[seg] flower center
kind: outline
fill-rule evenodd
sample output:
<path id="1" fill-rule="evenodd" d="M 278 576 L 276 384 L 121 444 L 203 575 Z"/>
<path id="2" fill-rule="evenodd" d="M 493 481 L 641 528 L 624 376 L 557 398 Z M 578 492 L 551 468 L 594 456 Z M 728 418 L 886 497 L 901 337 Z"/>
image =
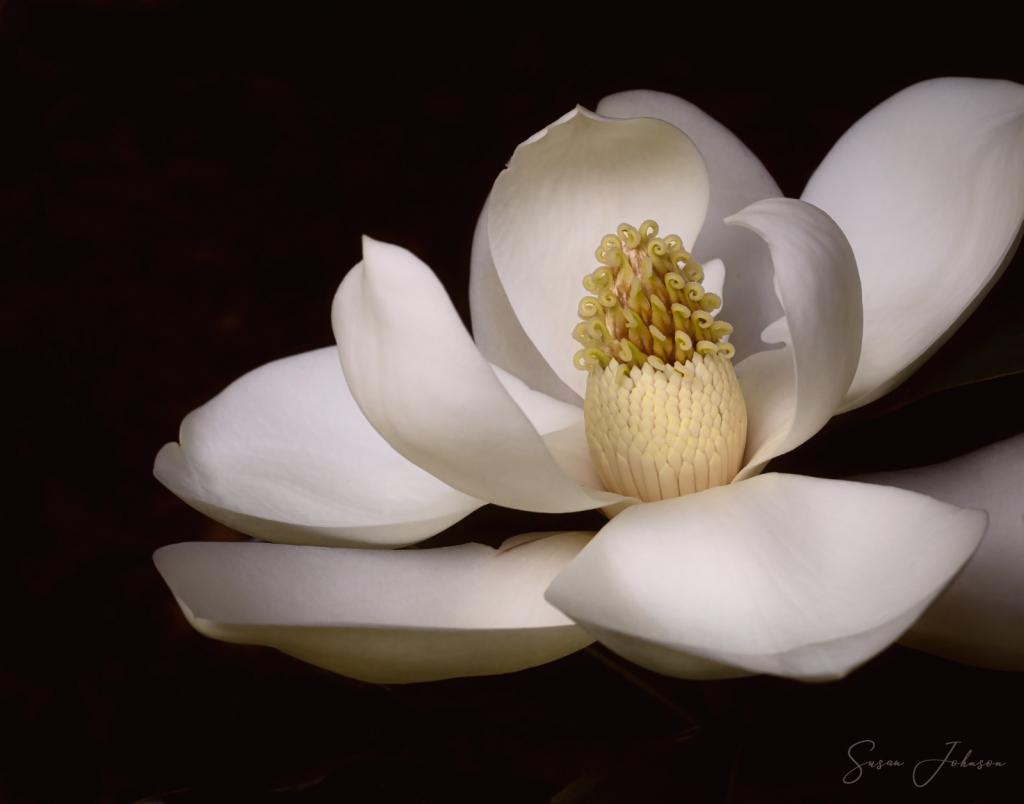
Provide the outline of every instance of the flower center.
<path id="1" fill-rule="evenodd" d="M 574 328 L 573 337 L 584 346 L 574 356 L 575 367 L 589 372 L 584 409 L 585 427 L 592 461 L 608 490 L 648 501 L 667 499 L 729 483 L 741 468 L 748 417 L 731 361 L 735 348 L 725 340 L 734 329 L 727 322 L 714 320 L 713 311 L 721 307 L 722 298 L 703 289 L 704 271 L 674 234 L 659 239 L 657 223 L 648 220 L 637 229 L 627 224 L 619 225 L 617 235 L 607 235 L 595 253 L 601 265 L 582 282 L 593 295 L 582 299 L 577 310 L 583 321 Z"/>

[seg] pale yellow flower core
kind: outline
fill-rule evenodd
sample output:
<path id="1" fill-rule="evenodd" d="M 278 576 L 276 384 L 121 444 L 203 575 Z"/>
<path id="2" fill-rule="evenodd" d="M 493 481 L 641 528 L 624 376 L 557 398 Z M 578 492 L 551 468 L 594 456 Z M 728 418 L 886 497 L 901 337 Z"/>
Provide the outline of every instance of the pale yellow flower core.
<path id="1" fill-rule="evenodd" d="M 572 333 L 583 346 L 574 357 L 575 367 L 589 372 L 584 409 L 586 435 L 593 463 L 608 490 L 649 502 L 679 496 L 730 483 L 742 465 L 747 425 L 746 407 L 731 362 L 735 349 L 725 340 L 734 328 L 712 315 L 723 304 L 720 297 L 703 289 L 704 271 L 674 234 L 659 239 L 655 221 L 645 221 L 639 229 L 623 223 L 614 235 L 607 235 L 595 253 L 601 265 L 582 282 L 593 295 L 582 298 L 577 311 L 583 320 Z"/>

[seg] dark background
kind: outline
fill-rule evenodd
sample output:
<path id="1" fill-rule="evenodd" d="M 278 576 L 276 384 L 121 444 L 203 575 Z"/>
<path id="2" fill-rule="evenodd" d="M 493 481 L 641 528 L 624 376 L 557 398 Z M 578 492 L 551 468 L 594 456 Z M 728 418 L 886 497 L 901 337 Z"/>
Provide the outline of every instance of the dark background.
<path id="1" fill-rule="evenodd" d="M 951 74 L 1024 80 L 1021 27 L 1011 4 L 892 7 L 837 2 L 773 9 L 768 4 L 733 2 L 663 13 L 644 5 L 557 15 L 551 7 L 466 16 L 434 6 L 412 19 L 390 4 L 203 2 L 11 2 L 0 11 L 0 347 L 3 351 L 3 510 L 0 800 L 15 802 L 369 802 L 976 802 L 1013 802 L 1024 784 L 1024 678 L 969 668 L 895 646 L 839 684 L 808 686 L 765 677 L 706 685 L 665 679 L 589 651 L 518 674 L 389 688 L 352 682 L 266 649 L 216 643 L 192 632 L 150 562 L 153 550 L 171 542 L 243 538 L 189 509 L 151 478 L 152 459 L 186 414 L 244 372 L 268 361 L 332 343 L 329 303 L 345 271 L 358 261 L 361 233 L 410 248 L 437 271 L 466 321 L 470 236 L 489 187 L 516 144 L 578 103 L 593 108 L 604 94 L 642 86 L 683 95 L 731 128 L 761 158 L 787 195 L 797 196 L 817 163 L 849 124 L 893 92 L 925 78 Z M 1018 258 L 965 331 L 895 395 L 840 420 L 776 467 L 831 476 L 933 463 L 1023 430 L 1024 262 Z M 850 743 L 875 740 L 875 757 L 909 761 L 944 756 L 948 740 L 1007 766 L 981 771 L 946 769 L 925 789 L 913 788 L 906 767 L 869 772 L 856 785 L 843 785 Z M 546 518 L 486 507 L 432 543 L 491 542 L 522 531 L 601 526 L 598 514 Z"/>

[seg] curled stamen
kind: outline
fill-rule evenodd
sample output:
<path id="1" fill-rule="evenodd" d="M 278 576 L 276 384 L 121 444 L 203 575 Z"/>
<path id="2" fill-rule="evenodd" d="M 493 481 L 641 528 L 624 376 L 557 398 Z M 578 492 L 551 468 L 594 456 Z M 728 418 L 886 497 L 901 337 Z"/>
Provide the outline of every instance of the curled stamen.
<path id="1" fill-rule="evenodd" d="M 710 333 L 716 342 L 722 338 L 731 334 L 734 331 L 732 325 L 724 321 L 715 321 L 710 328 Z"/>
<path id="2" fill-rule="evenodd" d="M 596 365 L 603 369 L 610 363 L 610 357 L 602 350 L 595 348 L 588 348 L 585 350 L 587 362 L 591 365 Z"/>
<path id="3" fill-rule="evenodd" d="M 705 329 L 708 329 L 712 324 L 714 320 L 710 314 L 702 310 L 692 312 L 690 319 L 695 325 Z"/>
<path id="4" fill-rule="evenodd" d="M 634 227 L 627 223 L 622 223 L 617 230 L 619 236 L 622 240 L 625 248 L 632 249 L 636 249 L 641 243 L 641 239 L 639 231 Z"/>
<path id="5" fill-rule="evenodd" d="M 630 355 L 630 361 L 636 365 L 641 366 L 646 362 L 648 355 L 640 350 L 634 342 L 626 340 L 625 343 Z"/>
<path id="6" fill-rule="evenodd" d="M 704 281 L 704 273 L 702 267 L 696 263 L 681 259 L 675 263 L 680 272 L 687 280 L 698 283 Z M 680 261 L 684 263 L 681 266 Z"/>
<path id="7" fill-rule="evenodd" d="M 687 319 L 691 317 L 691 310 L 685 305 L 678 303 L 674 303 L 671 307 L 672 312 L 681 316 L 682 318 Z"/>
<path id="8" fill-rule="evenodd" d="M 673 272 L 669 272 L 665 274 L 664 280 L 666 287 L 672 290 L 677 291 L 681 290 L 685 287 L 686 283 L 685 279 L 677 273 Z"/>
<path id="9" fill-rule="evenodd" d="M 693 374 L 692 370 L 678 360 L 673 365 L 674 370 L 681 374 L 684 379 L 693 379 Z"/>
<path id="10" fill-rule="evenodd" d="M 583 284 L 586 290 L 596 293 L 603 289 L 610 288 L 614 280 L 614 275 L 610 268 L 606 266 L 602 266 L 597 269 L 591 274 L 586 275 L 583 280 Z"/>
<path id="11" fill-rule="evenodd" d="M 663 239 L 670 252 L 675 253 L 683 250 L 683 242 L 679 235 L 673 234 L 669 234 Z"/>
<path id="12" fill-rule="evenodd" d="M 706 292 L 701 300 L 700 304 L 703 310 L 710 312 L 714 311 L 722 306 L 722 299 L 717 294 Z"/>
<path id="13" fill-rule="evenodd" d="M 659 238 L 651 238 L 648 243 L 648 253 L 655 257 L 665 257 L 669 252 L 665 242 Z"/>
<path id="14" fill-rule="evenodd" d="M 718 349 L 717 354 L 727 359 L 732 359 L 735 354 L 735 347 L 730 343 L 717 343 Z"/>
<path id="15" fill-rule="evenodd" d="M 718 346 L 711 341 L 701 340 L 696 344 L 696 350 L 701 356 L 717 354 Z"/>
<path id="16" fill-rule="evenodd" d="M 635 344 L 626 339 L 621 339 L 615 346 L 613 352 L 614 356 L 623 364 L 629 366 L 642 366 L 647 359 L 647 355 L 639 350 Z"/>
<path id="17" fill-rule="evenodd" d="M 592 336 L 589 335 L 588 322 L 581 322 L 573 328 L 572 337 L 580 343 L 585 345 L 590 341 Z"/>
<path id="18" fill-rule="evenodd" d="M 589 323 L 584 323 L 591 338 L 596 340 L 605 341 L 611 341 L 611 334 L 604 322 L 598 318 L 590 319 Z"/>
<path id="19" fill-rule="evenodd" d="M 612 311 L 619 303 L 618 298 L 612 290 L 605 290 L 600 293 L 597 298 L 599 303 L 605 308 Z"/>
<path id="20" fill-rule="evenodd" d="M 693 341 L 687 333 L 681 330 L 677 330 L 675 333 L 674 338 L 677 348 L 683 351 L 689 351 L 693 349 Z"/>
<path id="21" fill-rule="evenodd" d="M 664 362 L 659 358 L 655 356 L 648 357 L 648 362 L 654 370 L 659 371 L 665 372 L 669 369 Z"/>
<path id="22" fill-rule="evenodd" d="M 611 267 L 616 267 L 620 265 L 621 257 L 623 253 L 620 247 L 612 247 L 608 248 L 603 244 L 596 249 L 595 254 L 596 258 L 604 265 Z"/>
<path id="23" fill-rule="evenodd" d="M 684 286 L 683 291 L 688 299 L 695 302 L 699 301 L 704 297 L 705 292 L 702 286 L 697 281 L 691 281 Z"/>
<path id="24" fill-rule="evenodd" d="M 602 369 L 609 365 L 611 359 L 604 351 L 594 348 L 586 348 L 578 351 L 574 356 L 573 361 L 577 369 L 584 370 L 588 370 L 592 368 L 597 368 Z"/>
<path id="25" fill-rule="evenodd" d="M 596 284 L 603 288 L 610 288 L 614 280 L 614 273 L 609 267 L 600 267 L 592 273 L 592 275 Z"/>
<path id="26" fill-rule="evenodd" d="M 639 228 L 640 235 L 643 241 L 647 242 L 658 234 L 659 230 L 658 224 L 652 220 L 647 220 L 643 222 Z"/>
<path id="27" fill-rule="evenodd" d="M 602 309 L 598 299 L 593 297 L 584 297 L 579 303 L 577 312 L 580 318 L 588 319 L 600 314 Z"/>

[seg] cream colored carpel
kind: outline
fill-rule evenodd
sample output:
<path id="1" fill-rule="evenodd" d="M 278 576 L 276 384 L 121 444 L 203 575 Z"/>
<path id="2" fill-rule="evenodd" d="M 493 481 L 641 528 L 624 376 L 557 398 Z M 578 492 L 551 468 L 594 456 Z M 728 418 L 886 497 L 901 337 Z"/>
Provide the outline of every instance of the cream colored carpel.
<path id="1" fill-rule="evenodd" d="M 608 490 L 649 502 L 679 496 L 730 483 L 742 465 L 747 425 L 746 407 L 730 360 L 736 350 L 725 340 L 734 329 L 727 322 L 715 320 L 712 312 L 723 305 L 720 297 L 703 289 L 704 272 L 675 235 L 658 238 L 658 224 L 648 219 L 637 229 L 627 224 L 619 225 L 617 235 L 607 235 L 595 253 L 601 265 L 583 280 L 584 287 L 595 295 L 582 298 L 577 311 L 583 320 L 572 333 L 583 346 L 574 356 L 575 367 L 589 372 L 584 408 L 585 427 L 591 458 Z"/>

